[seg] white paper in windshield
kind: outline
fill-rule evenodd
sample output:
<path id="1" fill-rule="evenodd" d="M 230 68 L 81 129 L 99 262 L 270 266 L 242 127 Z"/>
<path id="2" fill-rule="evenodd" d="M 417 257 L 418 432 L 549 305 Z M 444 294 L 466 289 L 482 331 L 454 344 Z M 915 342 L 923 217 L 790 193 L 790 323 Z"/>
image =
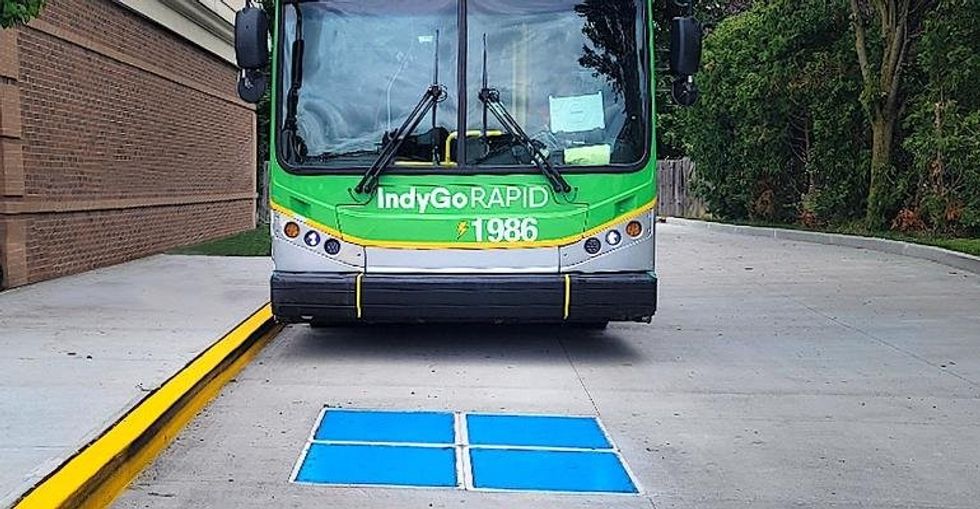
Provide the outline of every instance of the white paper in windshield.
<path id="1" fill-rule="evenodd" d="M 553 133 L 571 133 L 588 131 L 605 128 L 603 101 L 602 92 L 600 91 L 595 94 L 589 95 L 562 97 L 549 96 L 550 110 L 550 128 Z"/>

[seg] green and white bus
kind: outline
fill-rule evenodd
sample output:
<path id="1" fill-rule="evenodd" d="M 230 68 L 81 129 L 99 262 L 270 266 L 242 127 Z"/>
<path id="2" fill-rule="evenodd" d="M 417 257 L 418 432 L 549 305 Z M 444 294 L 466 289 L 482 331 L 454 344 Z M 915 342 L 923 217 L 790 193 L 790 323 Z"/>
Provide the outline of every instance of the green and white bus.
<path id="1" fill-rule="evenodd" d="M 271 83 L 270 201 L 274 270 L 271 280 L 272 307 L 279 321 L 313 323 L 457 321 L 504 322 L 550 322 L 600 326 L 610 321 L 650 321 L 657 307 L 657 285 L 654 260 L 656 193 L 651 25 L 651 4 L 646 0 L 281 0 L 270 23 L 260 8 L 248 5 L 236 19 L 236 48 L 242 73 L 238 90 L 245 100 L 256 101 Z M 691 66 L 700 57 L 700 31 L 690 16 L 675 21 L 674 66 Z M 273 34 L 271 74 L 262 73 L 267 61 L 266 26 Z M 693 94 L 692 71 L 681 73 L 677 89 Z"/>

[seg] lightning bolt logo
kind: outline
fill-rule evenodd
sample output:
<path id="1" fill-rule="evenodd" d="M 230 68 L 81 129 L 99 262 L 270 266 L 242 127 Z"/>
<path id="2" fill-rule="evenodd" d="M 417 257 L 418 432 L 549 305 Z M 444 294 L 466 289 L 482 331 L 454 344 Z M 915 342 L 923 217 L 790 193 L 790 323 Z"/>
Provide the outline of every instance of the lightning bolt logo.
<path id="1" fill-rule="evenodd" d="M 465 235 L 469 228 L 469 223 L 466 221 L 460 221 L 457 225 L 457 240 L 459 240 Z"/>

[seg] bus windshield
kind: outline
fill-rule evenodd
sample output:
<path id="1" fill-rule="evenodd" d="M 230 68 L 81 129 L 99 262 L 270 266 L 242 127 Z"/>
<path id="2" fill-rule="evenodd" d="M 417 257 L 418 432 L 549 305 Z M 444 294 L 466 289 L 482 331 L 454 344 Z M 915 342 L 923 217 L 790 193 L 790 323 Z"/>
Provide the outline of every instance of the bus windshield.
<path id="1" fill-rule="evenodd" d="M 619 166 L 631 167 L 642 161 L 650 146 L 649 83 L 643 10 L 634 0 L 333 0 L 283 5 L 280 59 L 279 133 L 288 125 L 290 114 L 285 97 L 293 86 L 295 40 L 302 39 L 301 75 L 293 117 L 301 150 L 279 151 L 288 167 L 317 169 L 366 168 L 376 159 L 379 149 L 416 106 L 423 92 L 436 81 L 449 93 L 403 142 L 391 171 L 439 166 L 443 172 L 462 167 L 506 171 L 533 166 L 527 145 L 488 111 L 480 93 L 493 89 L 497 101 L 554 167 Z M 459 63 L 460 33 L 466 33 L 467 59 Z M 459 28 L 460 2 L 465 2 L 466 27 Z M 460 91 L 460 63 L 465 66 L 466 88 Z M 464 164 L 460 164 L 460 151 L 465 153 Z"/>

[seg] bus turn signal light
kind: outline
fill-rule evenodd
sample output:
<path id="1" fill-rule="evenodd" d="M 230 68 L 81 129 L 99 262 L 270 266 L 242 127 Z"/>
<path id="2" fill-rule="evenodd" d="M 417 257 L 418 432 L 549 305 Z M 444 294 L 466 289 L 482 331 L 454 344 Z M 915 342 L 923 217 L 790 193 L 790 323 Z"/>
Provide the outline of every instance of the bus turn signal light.
<path id="1" fill-rule="evenodd" d="M 300 228 L 298 224 L 294 222 L 287 222 L 283 229 L 284 234 L 289 238 L 293 239 L 299 236 L 300 232 Z"/>
<path id="2" fill-rule="evenodd" d="M 642 233 L 643 229 L 642 224 L 638 221 L 630 221 L 626 227 L 626 232 L 629 236 L 634 238 L 639 237 Z"/>

